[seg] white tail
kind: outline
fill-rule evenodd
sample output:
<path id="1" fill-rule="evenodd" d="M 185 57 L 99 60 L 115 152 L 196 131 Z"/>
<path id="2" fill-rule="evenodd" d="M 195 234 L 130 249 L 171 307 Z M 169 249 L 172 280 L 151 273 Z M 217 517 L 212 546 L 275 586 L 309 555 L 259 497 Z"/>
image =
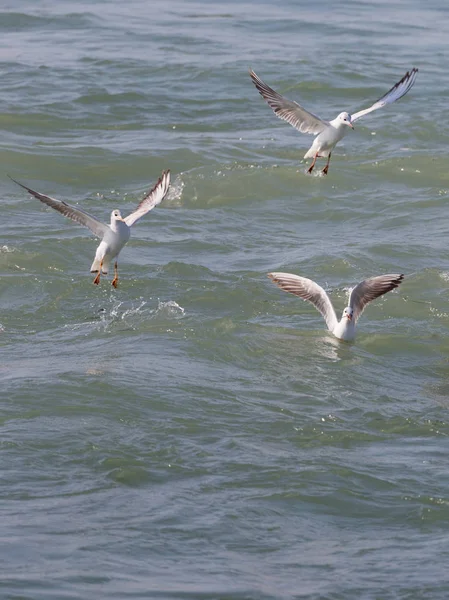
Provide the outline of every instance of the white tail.
<path id="1" fill-rule="evenodd" d="M 97 273 L 100 269 L 100 265 L 103 274 L 107 274 L 108 272 L 110 260 L 108 256 L 103 256 L 105 257 L 98 256 L 98 251 L 93 262 L 90 271 L 93 273 Z"/>

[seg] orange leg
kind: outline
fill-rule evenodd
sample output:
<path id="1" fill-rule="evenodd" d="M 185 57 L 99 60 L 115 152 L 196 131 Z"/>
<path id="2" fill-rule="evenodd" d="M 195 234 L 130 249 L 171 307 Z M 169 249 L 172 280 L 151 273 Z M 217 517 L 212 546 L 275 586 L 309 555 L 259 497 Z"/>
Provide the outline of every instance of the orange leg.
<path id="1" fill-rule="evenodd" d="M 330 151 L 328 158 L 326 166 L 323 168 L 322 173 L 326 175 L 327 175 L 329 167 L 330 160 L 331 156 L 331 152 Z"/>
<path id="2" fill-rule="evenodd" d="M 102 269 L 103 263 L 103 261 L 101 261 L 99 270 L 93 282 L 95 285 L 99 285 L 100 281 L 100 277 Z"/>
<path id="3" fill-rule="evenodd" d="M 312 163 L 307 171 L 310 175 L 311 174 L 314 168 L 316 161 L 318 157 L 318 152 L 317 152 L 314 157 Z"/>
<path id="4" fill-rule="evenodd" d="M 118 277 L 117 260 L 114 265 L 114 278 L 111 284 L 115 288 L 117 288 L 118 284 Z"/>

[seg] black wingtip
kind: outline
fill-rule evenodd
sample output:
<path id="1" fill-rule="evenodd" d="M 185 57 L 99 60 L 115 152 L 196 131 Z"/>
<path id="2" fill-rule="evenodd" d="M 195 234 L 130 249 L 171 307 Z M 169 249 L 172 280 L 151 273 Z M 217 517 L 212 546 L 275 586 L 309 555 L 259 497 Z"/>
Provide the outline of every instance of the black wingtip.
<path id="1" fill-rule="evenodd" d="M 249 70 L 249 74 L 254 84 L 257 87 L 262 81 L 256 73 L 250 68 Z"/>
<path id="2" fill-rule="evenodd" d="M 407 76 L 409 73 L 409 77 L 415 79 L 416 76 L 419 70 L 418 68 L 413 68 L 410 70 L 410 74 L 409 72 L 407 72 Z"/>
<path id="3" fill-rule="evenodd" d="M 8 178 L 9 178 L 15 183 L 21 187 L 26 190 L 30 193 L 32 193 L 30 189 L 26 186 L 13 178 L 13 177 L 8 174 L 7 173 Z"/>
<path id="4" fill-rule="evenodd" d="M 161 175 L 155 185 L 153 189 L 154 189 L 160 185 L 163 181 L 164 179 L 168 178 L 168 179 L 170 183 L 170 178 L 171 174 L 170 169 L 167 169 L 162 171 Z"/>
<path id="5" fill-rule="evenodd" d="M 403 282 L 404 278 L 404 274 L 399 274 L 392 282 L 392 283 L 394 286 L 394 288 L 392 289 L 398 288 L 401 283 Z"/>

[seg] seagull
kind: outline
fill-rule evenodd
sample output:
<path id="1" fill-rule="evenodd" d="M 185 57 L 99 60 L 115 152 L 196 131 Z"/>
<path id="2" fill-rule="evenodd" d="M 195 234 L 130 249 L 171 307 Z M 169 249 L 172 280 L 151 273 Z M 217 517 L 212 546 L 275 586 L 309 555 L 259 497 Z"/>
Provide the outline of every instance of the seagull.
<path id="1" fill-rule="evenodd" d="M 354 122 L 366 115 L 388 104 L 395 102 L 407 93 L 414 84 L 418 71 L 417 67 L 410 70 L 385 94 L 370 107 L 359 111 L 352 115 L 347 112 L 341 112 L 336 118 L 331 121 L 324 120 L 303 108 L 301 105 L 282 96 L 262 81 L 253 70 L 248 71 L 252 80 L 260 94 L 279 118 L 286 121 L 302 133 L 308 133 L 316 136 L 311 147 L 306 153 L 304 158 L 314 158 L 307 172 L 312 174 L 317 158 L 327 158 L 327 162 L 321 173 L 327 174 L 333 148 L 346 134 L 350 128 L 354 129 Z"/>
<path id="2" fill-rule="evenodd" d="M 81 209 L 59 200 L 35 191 L 10 177 L 13 181 L 26 190 L 33 196 L 67 217 L 91 230 L 94 235 L 101 239 L 91 267 L 91 273 L 98 273 L 92 283 L 99 285 L 101 273 L 107 274 L 110 261 L 115 258 L 113 286 L 117 289 L 118 281 L 117 256 L 130 238 L 131 226 L 163 200 L 167 193 L 170 182 L 170 170 L 165 170 L 155 185 L 145 196 L 134 211 L 123 219 L 119 210 L 115 209 L 111 214 L 110 224 L 104 224 Z"/>
<path id="3" fill-rule="evenodd" d="M 338 321 L 334 308 L 329 297 L 323 288 L 310 279 L 292 274 L 280 272 L 272 272 L 267 275 L 276 285 L 285 291 L 296 295 L 314 305 L 324 318 L 329 331 L 333 333 L 336 338 L 346 341 L 353 340 L 355 336 L 356 324 L 365 307 L 369 302 L 398 287 L 405 277 L 401 274 L 387 274 L 369 278 L 359 283 L 350 293 L 349 304 L 343 311 L 341 320 Z"/>

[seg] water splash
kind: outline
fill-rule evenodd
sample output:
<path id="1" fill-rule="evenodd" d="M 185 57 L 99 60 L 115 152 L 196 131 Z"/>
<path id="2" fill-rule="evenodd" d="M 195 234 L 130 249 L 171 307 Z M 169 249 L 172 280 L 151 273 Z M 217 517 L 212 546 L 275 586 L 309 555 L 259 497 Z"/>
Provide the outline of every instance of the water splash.
<path id="1" fill-rule="evenodd" d="M 185 309 L 178 304 L 174 301 L 163 302 L 159 300 L 158 302 L 158 306 L 155 312 L 155 316 L 162 315 L 167 317 L 182 318 L 185 314 Z"/>
<path id="2" fill-rule="evenodd" d="M 167 194 L 167 199 L 173 206 L 177 206 L 181 205 L 181 200 L 183 191 L 185 184 L 181 177 L 181 174 L 178 174 L 172 183 L 171 181 L 169 190 Z"/>

